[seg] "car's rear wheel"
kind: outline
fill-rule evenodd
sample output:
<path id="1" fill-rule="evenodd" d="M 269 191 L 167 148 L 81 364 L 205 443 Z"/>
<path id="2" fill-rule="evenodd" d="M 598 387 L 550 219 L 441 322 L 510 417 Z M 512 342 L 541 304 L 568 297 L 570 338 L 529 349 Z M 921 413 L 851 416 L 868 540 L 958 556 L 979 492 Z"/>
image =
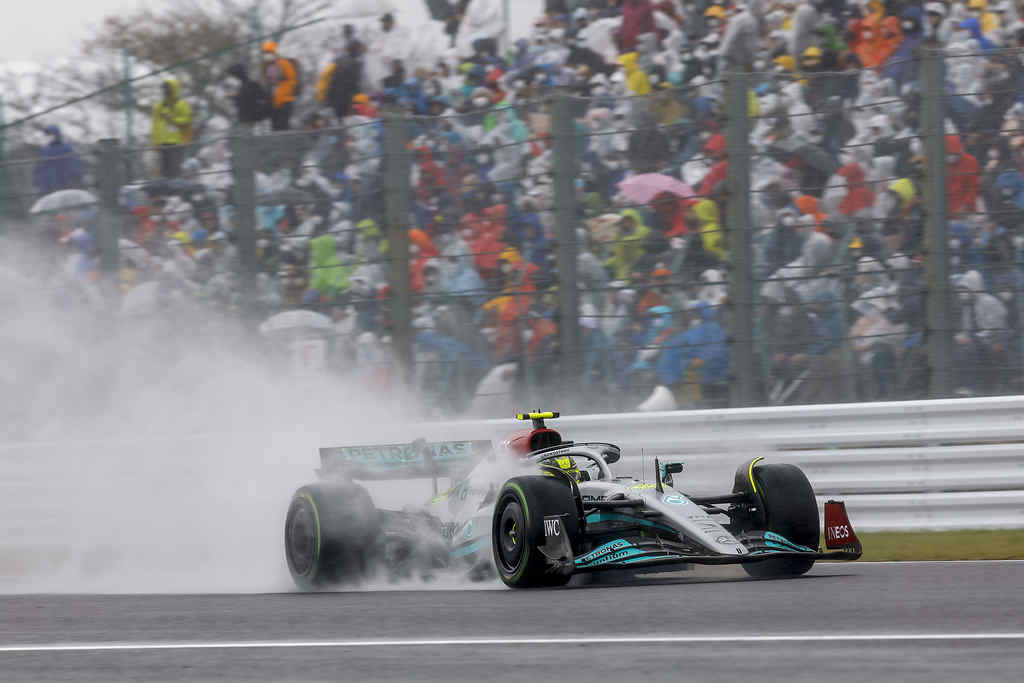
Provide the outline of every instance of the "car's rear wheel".
<path id="1" fill-rule="evenodd" d="M 492 520 L 492 551 L 499 576 L 506 585 L 516 588 L 565 585 L 570 578 L 572 557 L 568 557 L 569 567 L 557 567 L 540 549 L 546 542 L 544 523 L 546 518 L 558 518 L 558 532 L 574 543 L 581 530 L 578 510 L 571 485 L 561 478 L 545 476 L 525 476 L 513 478 L 504 484 L 497 498 Z"/>
<path id="2" fill-rule="evenodd" d="M 377 537 L 379 524 L 375 507 L 364 489 L 352 483 L 330 482 L 319 482 L 299 488 L 293 496 L 285 520 L 285 554 L 290 573 L 296 585 L 303 590 L 314 590 L 331 585 L 356 581 L 364 577 L 368 568 L 372 545 Z"/>
<path id="3" fill-rule="evenodd" d="M 762 503 L 764 519 L 764 530 L 776 533 L 796 544 L 812 549 L 817 549 L 820 533 L 818 507 L 812 487 L 804 473 L 793 464 L 757 464 L 751 471 L 758 495 Z M 806 573 L 814 564 L 814 559 L 796 557 L 792 558 L 779 558 L 744 564 L 744 568 L 749 575 L 760 578 L 771 577 L 796 576 Z"/>

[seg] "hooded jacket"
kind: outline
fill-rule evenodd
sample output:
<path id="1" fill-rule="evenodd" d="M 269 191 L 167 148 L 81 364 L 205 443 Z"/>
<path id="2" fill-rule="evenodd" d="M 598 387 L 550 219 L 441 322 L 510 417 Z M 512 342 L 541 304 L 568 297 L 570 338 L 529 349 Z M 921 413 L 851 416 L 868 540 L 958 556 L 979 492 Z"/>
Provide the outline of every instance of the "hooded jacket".
<path id="1" fill-rule="evenodd" d="M 890 183 L 888 189 L 899 196 L 901 203 L 901 214 L 906 212 L 915 204 L 917 197 L 916 190 L 912 181 L 908 178 L 900 178 Z"/>
<path id="2" fill-rule="evenodd" d="M 176 79 L 172 78 L 165 81 L 171 91 L 172 98 L 171 102 L 167 102 L 162 98 L 153 106 L 151 140 L 154 145 L 179 145 L 187 142 L 187 132 L 192 126 L 192 109 L 188 102 L 180 97 L 180 82 Z"/>
<path id="3" fill-rule="evenodd" d="M 986 37 L 983 32 L 981 23 L 976 17 L 970 17 L 960 22 L 959 27 L 968 31 L 973 39 L 977 41 L 980 49 L 987 52 L 996 48 L 996 45 Z"/>
<path id="4" fill-rule="evenodd" d="M 644 224 L 639 212 L 633 209 L 628 209 L 621 212 L 622 218 L 629 217 L 634 220 L 634 227 L 632 233 L 620 235 L 611 247 L 612 255 L 606 262 L 607 266 L 612 269 L 615 279 L 626 281 L 630 279 L 633 266 L 642 254 L 644 242 L 651 230 Z"/>
<path id="5" fill-rule="evenodd" d="M 298 74 L 294 65 L 291 60 L 280 56 L 276 51 L 264 50 L 264 54 L 273 55 L 274 59 L 263 64 L 262 71 L 263 80 L 271 87 L 272 103 L 273 109 L 279 109 L 288 103 L 294 101 L 296 91 L 298 87 Z"/>
<path id="6" fill-rule="evenodd" d="M 617 34 L 620 49 L 624 52 L 630 52 L 635 48 L 638 37 L 642 34 L 655 32 L 654 10 L 650 0 L 624 0 L 622 8 L 622 19 L 621 26 Z"/>
<path id="7" fill-rule="evenodd" d="M 239 90 L 234 97 L 238 121 L 242 123 L 255 123 L 264 119 L 269 115 L 270 99 L 265 87 L 249 78 L 242 64 L 235 64 L 229 68 L 227 72 L 229 76 L 233 76 L 239 80 L 241 84 Z"/>
<path id="8" fill-rule="evenodd" d="M 875 56 L 877 62 L 871 66 L 881 66 L 892 56 L 904 41 L 900 18 L 893 16 L 888 16 L 883 21 L 880 28 L 880 38 L 877 51 Z"/>
<path id="9" fill-rule="evenodd" d="M 874 194 L 865 184 L 865 174 L 861 166 L 855 163 L 850 163 L 840 168 L 838 174 L 847 180 L 848 188 L 846 195 L 839 201 L 838 210 L 846 216 L 852 216 L 873 206 L 875 198 Z"/>
<path id="10" fill-rule="evenodd" d="M 1001 172 L 996 180 L 995 187 L 1009 201 L 1013 203 L 1020 208 L 1024 208 L 1024 178 L 1019 171 L 1011 169 Z"/>
<path id="11" fill-rule="evenodd" d="M 810 195 L 802 195 L 793 200 L 796 207 L 800 210 L 802 214 L 813 217 L 815 224 L 815 229 L 819 232 L 824 232 L 824 223 L 828 220 L 828 215 L 821 210 L 818 200 L 814 197 Z"/>
<path id="12" fill-rule="evenodd" d="M 899 86 L 916 78 L 916 64 L 913 60 L 917 47 L 923 39 L 923 14 L 920 6 L 911 6 L 904 10 L 901 21 L 901 28 L 903 32 L 903 40 L 890 56 L 883 71 L 883 77 L 891 79 Z M 913 28 L 907 29 L 902 26 L 905 22 L 913 22 Z"/>
<path id="13" fill-rule="evenodd" d="M 646 74 L 640 68 L 637 62 L 638 56 L 636 52 L 631 52 L 619 56 L 619 62 L 623 65 L 625 73 L 627 86 L 632 93 L 636 95 L 648 95 L 651 91 L 651 87 L 650 82 Z"/>
<path id="14" fill-rule="evenodd" d="M 726 181 L 728 172 L 728 160 L 725 154 L 726 150 L 726 140 L 724 135 L 716 133 L 710 137 L 703 147 L 703 151 L 706 156 L 717 159 L 701 181 L 697 189 L 697 194 L 703 196 L 711 195 L 720 184 Z"/>
<path id="15" fill-rule="evenodd" d="M 335 238 L 330 234 L 324 234 L 309 240 L 311 273 L 310 278 L 310 288 L 316 290 L 323 296 L 330 297 L 348 287 L 348 279 L 353 269 L 344 267 L 341 263 L 336 253 Z"/>
<path id="16" fill-rule="evenodd" d="M 82 162 L 70 144 L 64 141 L 60 130 L 56 125 L 46 127 L 45 132 L 55 138 L 40 151 L 40 158 L 34 170 L 34 182 L 39 193 L 43 195 L 63 189 L 71 188 L 80 186 L 82 182 Z"/>
<path id="17" fill-rule="evenodd" d="M 957 155 L 957 160 L 951 163 L 947 158 L 947 196 L 949 214 L 953 215 L 974 209 L 980 190 L 980 167 L 976 159 L 965 151 L 959 136 L 955 134 L 948 134 L 946 138 L 946 150 L 947 156 Z"/>
<path id="18" fill-rule="evenodd" d="M 360 221 L 355 225 L 359 236 L 363 241 L 364 248 L 369 247 L 368 251 L 357 255 L 367 260 L 371 260 L 387 255 L 389 250 L 389 243 L 382 233 L 376 222 L 372 219 L 367 218 Z"/>
<path id="19" fill-rule="evenodd" d="M 704 199 L 693 205 L 693 210 L 698 220 L 702 244 L 705 250 L 717 258 L 721 262 L 726 260 L 727 254 L 724 244 L 724 237 L 719 222 L 719 212 L 717 204 L 713 200 Z"/>
<path id="20" fill-rule="evenodd" d="M 731 356 L 726 333 L 717 320 L 714 308 L 702 300 L 698 305 L 697 309 L 701 322 L 688 330 L 670 337 L 662 343 L 662 352 L 657 363 L 657 374 L 659 382 L 664 385 L 674 385 L 683 380 L 691 364 L 696 360 L 700 360 L 699 379 L 702 384 L 722 382 L 728 378 L 731 362 Z"/>

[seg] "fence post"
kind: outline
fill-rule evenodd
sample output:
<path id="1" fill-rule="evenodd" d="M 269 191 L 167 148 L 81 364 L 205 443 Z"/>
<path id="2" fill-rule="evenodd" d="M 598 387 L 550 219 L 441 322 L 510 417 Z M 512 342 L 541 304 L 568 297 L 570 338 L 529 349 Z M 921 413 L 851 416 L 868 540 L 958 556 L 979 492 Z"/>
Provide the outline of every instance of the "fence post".
<path id="1" fill-rule="evenodd" d="M 732 360 L 731 405 L 735 407 L 755 405 L 757 382 L 754 337 L 756 309 L 753 269 L 750 191 L 750 122 L 748 106 L 748 74 L 741 72 L 732 72 L 726 75 L 726 141 L 728 165 L 725 226 L 730 238 L 729 288 L 732 311 Z"/>
<path id="2" fill-rule="evenodd" d="M 134 99 L 133 86 L 131 80 L 132 77 L 131 52 L 126 48 L 122 50 L 124 76 L 125 120 L 125 144 L 131 150 L 135 145 L 133 121 L 135 105 Z M 131 179 L 135 178 L 131 156 L 129 154 L 126 158 L 126 178 Z"/>
<path id="3" fill-rule="evenodd" d="M 387 227 L 392 338 L 392 347 L 402 383 L 407 385 L 411 383 L 413 375 L 413 351 L 411 317 L 412 311 L 409 265 L 409 227 L 411 208 L 411 163 L 410 159 L 408 121 L 397 115 L 389 115 L 383 124 Z"/>
<path id="4" fill-rule="evenodd" d="M 235 236 L 240 266 L 240 290 L 242 294 L 241 306 L 245 317 L 257 315 L 255 300 L 257 265 L 255 216 L 256 210 L 255 187 L 255 165 L 256 153 L 253 147 L 257 142 L 249 125 L 238 125 L 230 138 L 236 219 L 235 224 Z"/>
<path id="5" fill-rule="evenodd" d="M 576 234 L 578 215 L 576 199 L 575 180 L 578 174 L 578 145 L 573 114 L 573 101 L 566 95 L 560 92 L 554 100 L 552 110 L 553 170 L 556 235 L 558 246 L 557 268 L 560 317 L 559 325 L 562 396 L 578 396 L 583 350 L 580 342 L 578 289 L 577 284 L 577 258 L 578 242 Z"/>
<path id="6" fill-rule="evenodd" d="M 921 114 L 922 135 L 925 152 L 925 176 L 922 189 L 925 215 L 925 243 L 924 247 L 926 294 L 926 319 L 924 341 L 927 353 L 929 372 L 929 394 L 931 398 L 948 397 L 952 392 L 952 333 L 947 196 L 945 136 L 945 65 L 941 51 L 927 49 L 922 51 L 921 76 L 922 109 Z"/>
<path id="7" fill-rule="evenodd" d="M 124 161 L 119 139 L 101 139 L 99 143 L 99 196 L 100 202 L 96 233 L 96 245 L 99 252 L 99 266 L 101 289 L 113 309 L 119 300 L 120 284 L 119 242 L 123 217 L 119 199 L 121 187 L 125 184 L 124 171 Z"/>

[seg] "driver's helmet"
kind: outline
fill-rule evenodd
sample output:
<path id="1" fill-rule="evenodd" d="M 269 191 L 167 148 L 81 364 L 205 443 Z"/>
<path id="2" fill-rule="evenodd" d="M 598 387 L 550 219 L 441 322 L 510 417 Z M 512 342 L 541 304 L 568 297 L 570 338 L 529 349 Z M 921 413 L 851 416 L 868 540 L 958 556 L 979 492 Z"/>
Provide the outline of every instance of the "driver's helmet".
<path id="1" fill-rule="evenodd" d="M 554 467 L 555 466 L 560 470 L 571 476 L 578 482 L 581 480 L 581 473 L 574 459 L 569 455 L 553 458 Z"/>

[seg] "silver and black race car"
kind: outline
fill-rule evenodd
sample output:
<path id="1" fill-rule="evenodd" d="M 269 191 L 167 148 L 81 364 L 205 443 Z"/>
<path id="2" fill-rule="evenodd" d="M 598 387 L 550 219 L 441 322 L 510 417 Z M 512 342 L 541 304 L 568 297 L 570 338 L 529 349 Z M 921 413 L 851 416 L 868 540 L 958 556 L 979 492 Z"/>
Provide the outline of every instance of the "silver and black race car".
<path id="1" fill-rule="evenodd" d="M 691 496 L 675 486 L 683 464 L 655 462 L 653 482 L 615 474 L 610 467 L 620 459 L 620 448 L 608 443 L 566 441 L 544 421 L 558 417 L 558 412 L 533 412 L 515 416 L 532 422 L 532 429 L 516 432 L 495 447 L 490 441 L 462 441 L 322 448 L 319 480 L 295 491 L 285 519 L 285 552 L 291 574 L 299 588 L 310 590 L 386 573 L 387 578 L 430 578 L 440 570 L 459 568 L 476 580 L 498 575 L 509 587 L 564 586 L 573 575 L 613 570 L 658 571 L 694 564 L 739 564 L 754 577 L 796 576 L 807 572 L 817 560 L 857 560 L 862 548 L 841 501 L 825 502 L 825 552 L 818 548 L 821 531 L 817 499 L 804 473 L 794 465 L 765 463 L 759 456 L 738 467 L 731 492 L 712 496 Z M 424 478 L 432 481 L 436 493 L 426 504 L 395 510 L 378 509 L 359 480 Z M 439 494 L 438 480 L 447 477 L 453 485 Z"/>

